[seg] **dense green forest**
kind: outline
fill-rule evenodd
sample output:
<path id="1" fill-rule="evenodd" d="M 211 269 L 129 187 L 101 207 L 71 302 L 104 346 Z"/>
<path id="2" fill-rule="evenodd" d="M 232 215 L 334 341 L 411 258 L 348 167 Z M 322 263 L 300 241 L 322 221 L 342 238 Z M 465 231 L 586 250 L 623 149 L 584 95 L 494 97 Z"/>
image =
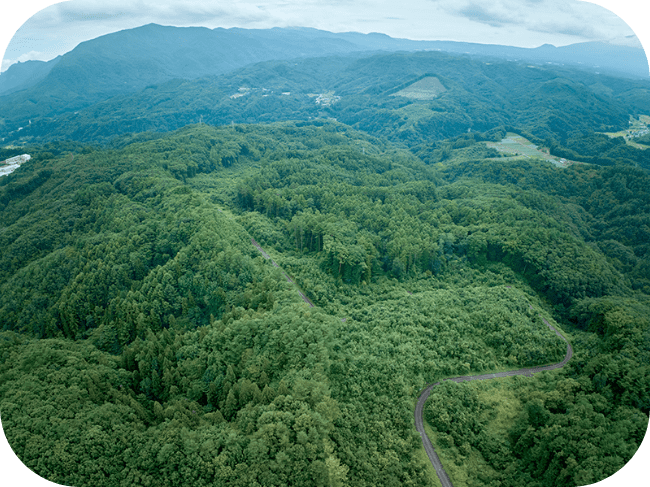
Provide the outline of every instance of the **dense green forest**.
<path id="1" fill-rule="evenodd" d="M 224 126 L 190 125 L 171 133 L 127 134 L 95 146 L 65 140 L 27 147 L 33 159 L 0 181 L 0 406 L 5 434 L 20 459 L 41 476 L 65 485 L 321 485 L 325 486 L 438 485 L 412 421 L 415 400 L 424 385 L 449 377 L 559 362 L 567 347 L 543 322 L 552 322 L 573 344 L 574 356 L 565 368 L 527 378 L 517 377 L 480 383 L 445 383 L 433 391 L 425 412 L 433 440 L 455 486 L 569 486 L 590 484 L 613 474 L 631 458 L 645 436 L 650 408 L 650 176 L 634 156 L 613 156 L 603 164 L 588 163 L 592 144 L 602 143 L 605 151 L 621 150 L 620 143 L 594 134 L 583 147 L 577 133 L 558 140 L 543 132 L 551 116 L 516 130 L 586 159 L 562 169 L 541 159 L 500 157 L 483 142 L 500 138 L 514 121 L 481 125 L 482 133 L 415 136 L 407 145 L 394 139 L 390 123 L 373 128 L 352 119 L 356 99 L 372 96 L 374 87 L 365 94 L 340 95 L 339 122 L 322 120 L 252 124 L 203 119 Z M 601 108 L 580 114 L 580 122 L 594 130 L 627 122 L 628 112 L 610 100 L 592 95 Z M 373 114 L 398 112 L 406 103 L 388 95 Z M 580 89 L 569 84 L 545 80 L 547 89 Z M 450 59 L 443 82 L 454 86 Z M 252 93 L 231 102 L 256 103 Z M 402 89 L 390 78 L 381 90 Z M 303 105 L 286 94 L 284 107 Z M 543 70 L 530 69 L 530 77 L 547 76 Z M 431 124 L 419 134 L 436 134 Z M 374 77 L 374 61 L 364 61 Z"/>

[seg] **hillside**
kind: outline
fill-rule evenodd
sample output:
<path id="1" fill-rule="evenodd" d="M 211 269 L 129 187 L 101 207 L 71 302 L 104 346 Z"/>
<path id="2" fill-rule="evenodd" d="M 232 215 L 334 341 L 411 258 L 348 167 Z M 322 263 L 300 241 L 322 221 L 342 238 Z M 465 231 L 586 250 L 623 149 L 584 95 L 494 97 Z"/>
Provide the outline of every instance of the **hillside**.
<path id="1" fill-rule="evenodd" d="M 631 116 L 650 112 L 650 86 L 647 82 L 626 80 L 572 70 L 473 59 L 436 52 L 356 54 L 255 63 L 227 74 L 190 80 L 176 80 L 150 86 L 134 94 L 117 96 L 74 113 L 32 119 L 22 130 L 8 133 L 6 139 L 30 144 L 52 140 L 71 140 L 106 143 L 118 135 L 148 131 L 163 132 L 200 122 L 216 125 L 235 123 L 262 123 L 293 120 L 334 119 L 371 134 L 417 150 L 435 141 L 467 133 L 512 128 L 525 131 L 555 154 L 573 160 L 608 165 L 621 161 L 650 169 L 650 154 L 597 133 L 617 131 L 627 127 Z M 429 86 L 435 79 L 435 89 L 429 94 L 421 92 L 418 98 L 399 95 L 420 86 Z"/>
<path id="2" fill-rule="evenodd" d="M 111 485 L 116 482 L 180 485 L 214 482 L 225 485 L 433 485 L 435 474 L 427 464 L 413 422 L 414 401 L 423 385 L 447 377 L 559 362 L 567 347 L 544 323 L 554 323 L 572 342 L 575 354 L 565 368 L 531 378 L 481 385 L 449 383 L 432 396 L 424 413 L 452 480 L 477 485 L 578 485 L 605 478 L 623 466 L 639 446 L 647 427 L 649 407 L 650 236 L 646 232 L 650 214 L 649 178 L 645 171 L 623 166 L 574 165 L 562 170 L 539 159 L 500 160 L 480 142 L 463 137 L 450 142 L 448 159 L 428 165 L 411 152 L 336 122 L 217 126 L 192 125 L 170 134 L 124 138 L 107 149 L 53 143 L 34 152 L 33 160 L 0 182 L 2 269 L 0 273 L 1 373 L 0 400 L 5 434 L 20 458 L 40 475 L 65 485 Z M 504 422 L 497 397 L 510 398 L 512 421 Z M 253 239 L 276 264 L 265 258 Z"/>
<path id="3" fill-rule="evenodd" d="M 623 77 L 648 80 L 648 64 L 642 49 L 601 43 L 579 44 L 557 48 L 547 45 L 534 49 L 443 41 L 418 41 L 392 38 L 382 34 L 337 33 L 307 28 L 261 29 L 177 27 L 150 24 L 136 28 L 117 32 L 83 42 L 71 51 L 47 63 L 31 62 L 15 66 L 0 76 L 0 112 L 6 126 L 0 135 L 28 125 L 28 120 L 73 112 L 116 95 L 133 93 L 150 85 L 163 83 L 172 79 L 192 79 L 229 72 L 255 62 L 373 51 L 443 51 L 463 56 L 467 55 L 531 63 L 575 66 L 592 73 L 597 72 Z"/>
<path id="4" fill-rule="evenodd" d="M 396 39 L 380 34 L 337 33 L 301 28 L 259 30 L 162 27 L 153 24 L 90 40 L 52 63 L 23 63 L 0 80 L 12 93 L 0 97 L 0 162 L 25 153 L 31 157 L 0 180 L 0 408 L 3 431 L 21 461 L 44 478 L 69 486 L 191 485 L 361 487 L 389 486 L 570 487 L 595 483 L 612 475 L 634 456 L 647 430 L 650 405 L 650 151 L 647 147 L 650 80 L 633 48 L 594 43 L 533 49 Z M 619 76 L 592 65 L 619 67 Z M 632 74 L 641 64 L 645 78 Z"/>
<path id="5" fill-rule="evenodd" d="M 19 62 L 12 65 L 4 72 L 0 76 L 0 96 L 5 96 L 17 91 L 23 90 L 36 84 L 47 76 L 47 75 L 60 59 L 60 55 L 58 57 L 47 62 L 39 61 L 33 61 Z"/>
<path id="6" fill-rule="evenodd" d="M 607 128 L 626 124 L 629 110 L 650 110 L 650 106 L 640 102 L 633 106 L 620 100 L 632 91 L 646 91 L 649 85 L 593 76 L 575 80 L 577 73 L 523 66 L 510 63 L 489 63 L 437 53 L 415 53 L 411 54 L 359 54 L 343 57 L 312 58 L 292 61 L 273 61 L 252 65 L 227 75 L 153 85 L 134 95 L 118 97 L 82 111 L 52 119 L 37 119 L 19 135 L 24 138 L 44 136 L 91 141 L 102 136 L 106 138 L 116 134 L 149 129 L 171 130 L 196 121 L 196 116 L 203 116 L 206 123 L 217 124 L 316 117 L 320 114 L 341 117 L 348 122 L 356 123 L 351 117 L 365 120 L 358 125 L 370 127 L 373 121 L 367 118 L 391 114 L 388 120 L 381 120 L 377 129 L 393 136 L 404 127 L 387 125 L 390 119 L 411 119 L 409 129 L 423 118 L 423 123 L 431 125 L 434 115 L 449 129 L 432 134 L 437 138 L 466 132 L 468 127 L 483 130 L 509 122 L 519 125 L 545 118 L 550 111 L 575 130 L 588 127 Z M 427 76 L 436 76 L 449 86 L 448 93 L 431 103 L 419 103 L 390 96 Z M 329 107 L 319 106 L 309 94 L 331 91 L 343 98 Z M 611 96 L 604 96 L 589 87 L 597 82 L 610 88 Z M 419 106 L 424 117 L 412 112 Z M 78 131 L 90 131 L 89 136 Z M 588 118 L 582 121 L 584 111 Z"/>
<path id="7" fill-rule="evenodd" d="M 176 78 L 191 79 L 211 74 L 221 74 L 254 62 L 273 59 L 283 59 L 360 50 L 357 46 L 343 40 L 324 38 L 296 29 L 262 31 L 239 29 L 211 29 L 196 27 L 179 28 L 151 24 L 137 28 L 118 32 L 83 42 L 70 52 L 65 54 L 37 84 L 7 96 L 0 97 L 0 110 L 14 128 L 25 124 L 26 119 L 73 111 L 118 94 L 134 92 L 152 84 L 160 83 Z"/>

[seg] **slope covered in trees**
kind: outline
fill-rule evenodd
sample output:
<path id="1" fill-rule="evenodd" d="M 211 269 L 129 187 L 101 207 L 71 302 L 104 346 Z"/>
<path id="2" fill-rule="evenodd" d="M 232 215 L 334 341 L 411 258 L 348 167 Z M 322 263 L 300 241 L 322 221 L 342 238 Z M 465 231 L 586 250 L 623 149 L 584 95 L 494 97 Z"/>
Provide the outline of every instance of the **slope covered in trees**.
<path id="1" fill-rule="evenodd" d="M 0 181 L 0 295 L 0 404 L 4 431 L 19 457 L 38 474 L 65 485 L 417 485 L 434 485 L 435 478 L 413 425 L 413 405 L 422 386 L 449 376 L 515 369 L 561 361 L 567 348 L 543 321 L 563 329 L 576 355 L 565 369 L 488 385 L 450 384 L 433 394 L 425 414 L 452 479 L 472 485 L 579 485 L 610 476 L 632 456 L 644 436 L 650 405 L 650 304 L 647 172 L 625 166 L 574 165 L 562 170 L 540 160 L 499 160 L 479 141 L 495 134 L 446 141 L 448 157 L 436 160 L 443 146 L 409 151 L 335 121 L 219 126 L 193 125 L 167 135 L 127 136 L 102 149 L 57 142 L 35 150 L 33 160 Z M 316 305 L 309 308 L 283 273 L 287 273 Z M 254 238 L 281 268 L 275 268 L 250 242 Z M 516 408 L 505 411 L 494 397 L 509 397 Z"/>
<path id="2" fill-rule="evenodd" d="M 337 33 L 302 27 L 264 29 L 177 27 L 150 24 L 108 34 L 81 43 L 71 51 L 46 63 L 31 61 L 14 65 L 0 75 L 0 109 L 7 126 L 2 131 L 11 131 L 27 125 L 30 119 L 72 112 L 114 96 L 136 92 L 149 85 L 158 84 L 174 79 L 193 79 L 203 76 L 225 73 L 255 62 L 305 57 L 344 54 L 356 52 L 439 51 L 500 59 L 524 60 L 542 65 L 546 63 L 576 65 L 591 71 L 612 73 L 616 76 L 635 79 L 647 78 L 648 65 L 642 49 L 603 43 L 584 43 L 557 48 L 547 45 L 534 49 L 506 46 L 445 41 L 415 41 L 407 39 L 396 39 L 379 33 L 363 34 L 355 32 Z"/>
<path id="3" fill-rule="evenodd" d="M 59 139 L 106 143 L 117 135 L 135 132 L 175 130 L 188 124 L 202 122 L 214 125 L 334 118 L 355 128 L 409 147 L 413 147 L 473 131 L 481 132 L 505 126 L 526 130 L 560 155 L 573 160 L 581 156 L 593 158 L 589 162 L 606 164 L 622 158 L 650 168 L 645 152 L 595 134 L 627 128 L 630 115 L 650 113 L 649 84 L 644 80 L 627 80 L 557 67 L 542 67 L 510 62 L 454 56 L 439 52 L 356 54 L 266 62 L 250 65 L 227 74 L 190 80 L 176 79 L 165 83 L 153 84 L 134 94 L 123 94 L 74 112 L 49 115 L 45 109 L 25 119 L 19 132 L 7 122 L 3 136 L 10 140 L 32 143 Z M 419 100 L 397 95 L 414 83 L 434 79 L 445 89 L 430 99 Z M 318 95 L 329 97 L 325 103 Z"/>

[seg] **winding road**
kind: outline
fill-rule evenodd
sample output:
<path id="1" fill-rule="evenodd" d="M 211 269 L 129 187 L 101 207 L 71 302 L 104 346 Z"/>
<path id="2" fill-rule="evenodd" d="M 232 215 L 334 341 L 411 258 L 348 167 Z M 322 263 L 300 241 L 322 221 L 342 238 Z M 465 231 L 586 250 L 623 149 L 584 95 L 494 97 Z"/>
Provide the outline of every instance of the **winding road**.
<path id="1" fill-rule="evenodd" d="M 415 425 L 417 430 L 420 434 L 425 450 L 438 476 L 443 487 L 454 487 L 440 460 L 429 438 L 425 432 L 423 414 L 425 404 L 433 388 L 441 383 L 442 381 L 427 386 L 421 393 L 418 399 L 415 411 Z M 559 331 L 542 318 L 543 322 L 563 340 L 567 343 L 567 351 L 563 360 L 559 363 L 543 366 L 522 369 L 511 371 L 478 375 L 463 376 L 444 379 L 443 381 L 452 381 L 457 383 L 478 380 L 483 380 L 521 375 L 529 377 L 538 372 L 552 370 L 564 367 L 571 358 L 573 354 L 573 350 L 571 345 Z"/>
<path id="2" fill-rule="evenodd" d="M 548 371 L 564 367 L 568 361 L 572 358 L 573 352 L 572 346 L 561 333 L 546 320 L 542 318 L 543 322 L 559 337 L 567 344 L 567 350 L 564 359 L 560 362 L 550 365 L 527 368 L 503 372 L 463 376 L 447 378 L 442 381 L 431 384 L 425 387 L 418 399 L 415 410 L 415 426 L 421 437 L 424 448 L 430 460 L 443 487 L 454 487 L 439 458 L 428 436 L 425 431 L 423 415 L 425 403 L 434 387 L 445 381 L 452 381 L 458 383 L 479 380 L 484 380 L 521 375 L 529 377 L 536 373 L 543 371 Z M 252 237 L 251 242 L 260 253 L 276 267 L 280 267 Z M 287 280 L 295 285 L 301 297 L 310 307 L 314 306 L 307 296 L 299 289 L 297 285 L 286 273 L 282 271 Z M 407 290 L 407 294 L 413 294 Z"/>

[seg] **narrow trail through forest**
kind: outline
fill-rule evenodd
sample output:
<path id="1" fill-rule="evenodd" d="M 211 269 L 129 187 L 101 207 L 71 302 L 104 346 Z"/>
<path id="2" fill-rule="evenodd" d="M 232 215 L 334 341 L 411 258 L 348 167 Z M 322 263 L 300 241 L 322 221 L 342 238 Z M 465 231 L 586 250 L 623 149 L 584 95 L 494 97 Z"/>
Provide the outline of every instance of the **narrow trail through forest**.
<path id="1" fill-rule="evenodd" d="M 415 410 L 415 425 L 417 430 L 420 434 L 425 450 L 438 476 L 443 487 L 454 487 L 438 456 L 425 430 L 424 425 L 423 413 L 425 404 L 433 388 L 445 381 L 462 382 L 491 379 L 521 375 L 529 377 L 538 372 L 552 370 L 564 367 L 571 358 L 573 354 L 573 350 L 571 345 L 561 333 L 546 320 L 542 318 L 543 322 L 563 340 L 567 343 L 567 351 L 563 360 L 555 364 L 550 365 L 527 368 L 504 372 L 446 378 L 441 381 L 427 386 L 421 393 L 418 399 Z"/>
<path id="2" fill-rule="evenodd" d="M 551 365 L 533 367 L 503 372 L 445 378 L 441 381 L 426 386 L 419 396 L 415 410 L 415 426 L 421 437 L 424 448 L 430 460 L 443 487 L 454 487 L 439 458 L 425 430 L 423 415 L 425 404 L 433 388 L 445 381 L 452 381 L 456 383 L 507 377 L 520 375 L 530 377 L 534 374 L 543 371 L 548 371 L 564 367 L 568 361 L 572 358 L 573 352 L 572 346 L 562 334 L 545 319 L 541 318 L 548 327 L 567 344 L 567 351 L 562 361 Z M 271 262 L 274 267 L 280 268 L 287 281 L 295 285 L 301 297 L 310 307 L 314 307 L 313 303 L 298 287 L 296 283 L 278 265 L 252 237 L 251 242 L 264 257 Z M 413 293 L 407 291 L 409 295 Z"/>
<path id="3" fill-rule="evenodd" d="M 251 238 L 251 242 L 262 255 L 265 259 L 270 260 L 273 266 L 280 269 L 288 282 L 294 284 L 298 292 L 301 297 L 310 307 L 314 307 L 314 305 L 308 297 L 303 293 L 295 282 L 289 276 L 284 270 L 280 268 L 278 264 L 273 260 L 253 238 Z"/>

